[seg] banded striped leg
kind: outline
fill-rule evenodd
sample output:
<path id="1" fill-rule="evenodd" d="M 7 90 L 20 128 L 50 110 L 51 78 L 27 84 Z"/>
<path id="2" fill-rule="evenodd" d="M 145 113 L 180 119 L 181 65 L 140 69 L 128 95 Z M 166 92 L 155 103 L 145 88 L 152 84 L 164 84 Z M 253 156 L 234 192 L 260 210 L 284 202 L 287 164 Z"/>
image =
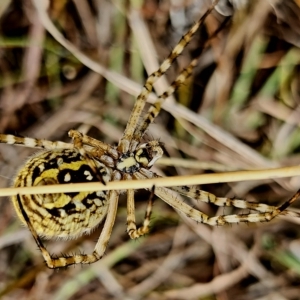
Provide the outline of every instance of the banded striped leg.
<path id="1" fill-rule="evenodd" d="M 137 145 L 141 140 L 144 134 L 148 127 L 158 115 L 161 109 L 162 104 L 164 101 L 166 99 L 175 92 L 182 83 L 191 75 L 193 70 L 196 66 L 199 59 L 200 55 L 191 61 L 188 67 L 183 70 L 177 77 L 176 79 L 166 91 L 158 97 L 154 104 L 151 105 L 147 113 L 137 127 L 134 133 L 132 143 L 131 141 L 130 150 L 134 151 Z M 228 19 L 227 19 L 219 26 L 205 43 L 202 48 L 203 50 L 207 46 L 208 42 L 212 39 L 217 36 L 217 34 L 221 31 Z"/>
<path id="2" fill-rule="evenodd" d="M 37 234 L 31 223 L 29 218 L 23 207 L 21 202 L 20 195 L 17 195 L 17 199 L 24 219 L 30 231 L 38 246 L 41 251 L 47 266 L 52 269 L 57 268 L 65 267 L 74 264 L 88 264 L 93 263 L 97 261 L 103 257 L 109 241 L 115 220 L 117 212 L 119 193 L 116 191 L 109 191 L 108 195 L 109 199 L 109 203 L 107 216 L 102 230 L 99 238 L 92 254 L 83 254 L 67 255 L 59 257 L 52 257 Z"/>
<path id="3" fill-rule="evenodd" d="M 137 127 L 134 133 L 133 140 L 131 144 L 131 150 L 134 150 L 136 146 L 143 136 L 148 127 L 158 115 L 161 109 L 162 104 L 164 101 L 166 99 L 175 92 L 182 83 L 191 75 L 193 70 L 196 66 L 199 59 L 200 55 L 191 61 L 188 67 L 183 70 L 172 83 L 170 87 L 162 94 L 158 97 L 154 104 L 151 105 L 147 113 L 144 117 L 141 123 Z M 206 47 L 208 42 L 212 39 L 217 36 L 217 35 L 223 27 L 227 21 L 226 19 L 219 27 L 211 36 L 207 42 L 203 45 L 202 50 Z"/>
<path id="4" fill-rule="evenodd" d="M 261 213 L 246 214 L 236 215 L 223 215 L 212 217 L 210 217 L 203 213 L 193 208 L 179 199 L 175 197 L 173 193 L 169 189 L 161 187 L 156 187 L 155 194 L 162 199 L 171 206 L 178 210 L 182 212 L 195 221 L 213 226 L 222 226 L 228 224 L 234 223 L 249 222 L 268 222 L 280 214 L 290 206 L 300 195 L 300 190 L 291 198 L 285 202 L 281 205 L 277 207 L 272 211 Z"/>
<path id="5" fill-rule="evenodd" d="M 13 145 L 17 145 L 29 147 L 33 148 L 37 148 L 50 150 L 61 149 L 74 149 L 74 145 L 70 143 L 66 143 L 59 141 L 54 142 L 46 140 L 30 138 L 26 137 L 19 137 L 12 135 L 10 135 L 0 134 L 0 143 L 3 143 Z"/>
<path id="6" fill-rule="evenodd" d="M 137 126 L 138 122 L 147 99 L 153 88 L 153 84 L 170 68 L 175 59 L 179 56 L 190 41 L 195 33 L 198 29 L 203 23 L 206 18 L 213 10 L 216 3 L 214 2 L 206 12 L 190 29 L 181 39 L 168 56 L 163 62 L 157 71 L 153 72 L 147 79 L 141 92 L 138 96 L 128 122 L 125 129 L 123 136 L 120 141 L 118 146 L 118 150 L 123 153 L 129 152 L 130 141 L 131 141 Z"/>
<path id="7" fill-rule="evenodd" d="M 201 190 L 197 189 L 194 187 L 183 186 L 181 187 L 170 187 L 170 189 L 184 196 L 197 200 L 207 203 L 210 203 L 222 207 L 237 207 L 235 208 L 254 210 L 262 213 L 275 211 L 277 206 L 273 206 L 261 203 L 254 203 L 241 199 L 230 198 L 224 197 L 218 197 L 211 193 Z M 300 216 L 300 214 L 296 212 L 288 211 L 283 211 L 282 214 L 285 215 Z"/>
<path id="8" fill-rule="evenodd" d="M 144 218 L 143 224 L 141 227 L 137 228 L 136 224 L 135 213 L 134 195 L 134 191 L 132 190 L 128 190 L 127 193 L 127 232 L 131 239 L 135 239 L 140 237 L 148 233 L 149 231 L 150 220 L 153 206 L 154 188 L 153 188 L 151 192 L 151 194 L 148 200 L 148 202 Z"/>
<path id="9" fill-rule="evenodd" d="M 83 145 L 92 146 L 90 147 L 96 148 L 93 153 L 93 156 L 95 156 L 100 159 L 102 155 L 107 154 L 111 156 L 116 159 L 118 158 L 118 154 L 116 150 L 111 146 L 99 140 L 97 140 L 89 136 L 83 134 L 78 131 L 74 130 L 70 130 L 68 133 L 69 137 L 73 139 L 73 141 L 77 141 Z"/>
<path id="10" fill-rule="evenodd" d="M 177 193 L 169 188 L 159 187 L 155 187 L 155 195 L 156 195 L 168 204 L 174 208 L 182 212 L 195 221 L 213 226 L 221 226 L 227 224 L 233 223 L 248 222 L 267 222 L 271 220 L 278 215 L 284 212 L 300 195 L 300 190 L 290 199 L 282 204 L 281 206 L 272 208 L 272 210 L 265 212 L 249 214 L 233 215 L 222 215 L 214 217 L 210 217 L 202 212 L 195 209 L 177 197 Z M 159 177 L 159 176 L 145 169 L 141 169 L 141 171 L 134 174 L 135 179 L 142 179 Z"/>
<path id="11" fill-rule="evenodd" d="M 177 88 L 191 75 L 194 68 L 197 65 L 199 57 L 192 60 L 192 61 L 187 68 L 182 71 L 172 83 L 166 91 L 158 97 L 154 104 L 151 105 L 147 113 L 144 117 L 141 123 L 141 125 L 136 128 L 131 145 L 131 151 L 134 151 L 138 143 L 139 143 L 148 127 L 158 115 L 161 109 L 161 106 L 164 100 L 174 93 Z"/>

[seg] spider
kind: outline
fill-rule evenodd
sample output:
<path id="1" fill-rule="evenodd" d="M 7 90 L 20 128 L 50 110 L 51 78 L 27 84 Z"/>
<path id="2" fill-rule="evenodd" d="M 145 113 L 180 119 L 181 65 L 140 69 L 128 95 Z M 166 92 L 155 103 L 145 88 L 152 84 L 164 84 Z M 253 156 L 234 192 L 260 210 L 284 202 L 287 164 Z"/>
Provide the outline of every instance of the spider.
<path id="1" fill-rule="evenodd" d="M 143 143 L 142 139 L 149 126 L 160 112 L 162 102 L 175 91 L 178 86 L 186 80 L 197 63 L 197 59 L 193 60 L 187 68 L 183 70 L 166 91 L 151 105 L 146 114 L 142 116 L 143 108 L 155 82 L 170 68 L 174 61 L 181 53 L 214 7 L 212 5 L 207 11 L 190 29 L 181 39 L 161 65 L 158 70 L 150 75 L 136 101 L 123 135 L 116 147 L 107 144 L 74 130 L 68 131 L 73 143 L 58 142 L 0 134 L 0 142 L 44 149 L 42 151 L 29 158 L 17 175 L 14 182 L 14 187 L 50 185 L 54 184 L 101 181 L 104 185 L 110 181 L 127 180 L 135 180 L 161 177 L 149 169 L 163 156 L 162 144 L 156 140 Z M 96 262 L 103 257 L 110 239 L 117 212 L 119 195 L 127 192 L 127 232 L 131 239 L 135 239 L 148 233 L 153 199 L 149 198 L 143 225 L 137 228 L 135 218 L 134 190 L 121 191 L 116 189 L 109 191 L 96 191 L 73 193 L 27 195 L 12 196 L 12 201 L 18 216 L 23 223 L 28 226 L 42 254 L 47 266 L 52 269 L 63 267 L 74 264 L 88 264 Z M 184 186 L 171 188 L 153 187 L 153 193 L 174 208 L 195 221 L 214 226 L 220 226 L 231 223 L 269 221 L 281 213 L 287 214 L 286 208 L 299 196 L 299 192 L 289 200 L 277 207 L 247 202 L 243 200 L 217 197 L 210 193 L 191 187 Z M 44 246 L 40 237 L 53 238 L 75 238 L 83 234 L 88 234 L 105 219 L 103 229 L 92 254 L 76 254 L 68 256 L 52 257 Z M 225 215 L 210 217 L 173 196 L 173 192 L 192 198 L 219 206 L 231 206 L 244 209 L 256 210 L 256 213 L 237 215 Z"/>

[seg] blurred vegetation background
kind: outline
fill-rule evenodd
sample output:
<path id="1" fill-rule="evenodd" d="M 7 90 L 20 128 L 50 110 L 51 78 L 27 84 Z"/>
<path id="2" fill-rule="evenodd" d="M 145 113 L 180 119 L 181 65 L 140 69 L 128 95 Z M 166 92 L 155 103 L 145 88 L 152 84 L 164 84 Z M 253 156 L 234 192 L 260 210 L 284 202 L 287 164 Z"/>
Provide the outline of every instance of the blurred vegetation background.
<path id="1" fill-rule="evenodd" d="M 0 132 L 53 140 L 69 141 L 67 131 L 73 128 L 114 146 L 122 134 L 137 95 L 148 74 L 154 71 L 188 28 L 205 12 L 211 2 L 207 0 L 90 0 L 86 1 L 74 0 L 0 0 Z M 165 143 L 166 156 L 154 170 L 167 176 L 294 165 L 300 164 L 300 92 L 299 88 L 300 0 L 264 1 L 220 0 L 217 7 L 164 79 L 155 86 L 157 95 L 164 91 L 180 71 L 195 57 L 201 54 L 199 63 L 193 74 L 168 102 L 148 132 L 146 139 L 158 138 Z M 246 224 L 214 228 L 182 218 L 170 207 L 158 198 L 155 203 L 152 220 L 151 235 L 132 242 L 126 234 L 126 199 L 122 197 L 114 230 L 106 256 L 99 262 L 89 266 L 77 266 L 57 271 L 47 269 L 32 237 L 17 219 L 10 200 L 2 197 L 0 204 L 0 292 L 2 299 L 220 299 L 299 299 L 300 263 L 300 219 L 278 218 L 267 224 Z M 299 178 L 290 178 L 223 184 L 207 185 L 200 187 L 217 195 L 276 205 L 288 199 L 300 187 Z M 26 158 L 37 150 L 0 144 L 0 187 L 7 187 Z M 101 226 L 90 236 L 84 236 L 74 241 L 49 241 L 46 246 L 55 254 L 92 250 L 101 230 Z M 203 203 L 189 202 L 208 215 L 240 213 L 250 213 L 229 208 L 217 208 Z M 148 193 L 144 191 L 136 191 L 137 220 L 142 221 Z M 89 64 L 79 55 L 62 45 L 58 33 L 93 61 Z M 90 69 L 99 69 L 99 63 L 105 71 L 106 78 Z M 43 7 L 47 5 L 47 15 L 43 14 Z M 210 38 L 217 29 L 219 35 Z"/>

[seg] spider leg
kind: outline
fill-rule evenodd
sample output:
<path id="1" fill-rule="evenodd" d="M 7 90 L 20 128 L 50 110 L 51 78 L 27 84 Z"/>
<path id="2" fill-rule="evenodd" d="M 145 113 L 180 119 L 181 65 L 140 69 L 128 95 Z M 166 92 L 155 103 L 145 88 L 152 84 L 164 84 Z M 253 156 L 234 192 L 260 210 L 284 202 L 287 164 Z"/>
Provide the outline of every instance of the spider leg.
<path id="1" fill-rule="evenodd" d="M 153 88 L 153 84 L 169 69 L 174 61 L 182 52 L 200 26 L 201 26 L 206 18 L 211 12 L 216 4 L 215 0 L 214 2 L 201 18 L 197 21 L 195 23 L 185 35 L 181 39 L 179 42 L 173 49 L 167 58 L 163 62 L 160 66 L 159 69 L 152 73 L 147 79 L 141 92 L 137 98 L 133 109 L 130 116 L 123 135 L 119 143 L 118 148 L 119 152 L 125 153 L 129 151 L 130 143 L 132 139 L 138 123 L 140 117 L 148 96 L 151 92 Z"/>
<path id="2" fill-rule="evenodd" d="M 119 192 L 114 190 L 110 190 L 108 195 L 109 199 L 109 203 L 107 216 L 102 230 L 99 238 L 95 247 L 93 254 L 95 256 L 97 256 L 97 260 L 101 259 L 103 256 L 105 252 L 111 236 L 112 230 L 114 225 L 117 212 L 119 195 Z"/>
<path id="3" fill-rule="evenodd" d="M 232 206 L 237 208 L 255 210 L 261 212 L 272 212 L 276 207 L 265 204 L 259 203 L 255 203 L 249 202 L 245 200 L 232 198 L 222 197 L 218 197 L 211 193 L 198 189 L 194 187 L 183 186 L 181 187 L 170 187 L 171 190 L 175 191 L 184 196 L 197 200 L 207 203 L 213 204 L 217 206 L 228 207 L 232 207 Z"/>
<path id="4" fill-rule="evenodd" d="M 18 137 L 13 135 L 7 134 L 9 135 L 1 134 L 0 135 L 0 143 L 11 144 L 29 147 L 33 148 L 37 148 L 50 150 L 61 149 L 73 149 L 74 145 L 70 143 L 66 143 L 59 141 L 54 142 L 47 140 L 38 139 L 25 137 Z"/>
<path id="5" fill-rule="evenodd" d="M 195 187 L 181 186 L 183 187 L 170 187 L 169 189 L 175 191 L 184 196 L 197 200 L 207 203 L 213 204 L 217 206 L 228 207 L 234 207 L 242 209 L 246 209 L 253 210 L 264 213 L 268 212 L 272 212 L 277 209 L 276 206 L 273 206 L 262 203 L 254 203 L 243 199 L 239 199 L 224 197 L 218 197 L 211 193 L 201 190 L 200 190 Z M 281 212 L 282 215 L 289 215 L 295 217 L 300 217 L 299 213 L 287 210 Z"/>
<path id="6" fill-rule="evenodd" d="M 74 130 L 70 130 L 68 133 L 69 137 L 73 139 L 74 143 L 80 143 L 79 147 L 80 146 L 85 145 L 98 149 L 98 152 L 93 152 L 93 154 L 97 155 L 97 158 L 101 159 L 101 155 L 105 154 L 109 154 L 111 156 L 116 159 L 118 158 L 118 154 L 116 150 L 111 146 L 99 140 L 97 140 L 89 136 L 83 134 L 78 131 Z"/>
<path id="7" fill-rule="evenodd" d="M 162 94 L 158 97 L 154 104 L 151 105 L 147 113 L 140 124 L 138 124 L 133 136 L 133 139 L 130 146 L 131 150 L 134 151 L 137 145 L 141 140 L 144 134 L 148 127 L 158 115 L 161 109 L 162 104 L 164 101 L 166 99 L 175 92 L 182 83 L 190 76 L 200 57 L 200 55 L 189 64 L 187 68 L 182 71 L 168 89 Z M 229 19 L 225 19 L 219 27 L 203 45 L 202 49 L 206 48 L 207 44 L 212 39 L 217 36 L 217 35 L 222 29 Z"/>
<path id="8" fill-rule="evenodd" d="M 182 71 L 172 83 L 166 91 L 158 97 L 154 104 L 151 104 L 151 105 L 146 115 L 144 116 L 140 126 L 137 127 L 135 131 L 133 137 L 133 141 L 132 139 L 130 150 L 133 151 L 135 150 L 137 144 L 139 143 L 148 127 L 150 125 L 160 112 L 163 101 L 173 94 L 176 89 L 191 75 L 194 68 L 197 65 L 199 56 L 198 58 L 193 59 L 192 61 L 186 69 L 182 70 Z"/>
<path id="9" fill-rule="evenodd" d="M 143 224 L 141 227 L 137 228 L 136 224 L 135 215 L 134 193 L 134 190 L 128 190 L 127 193 L 127 232 L 131 239 L 135 239 L 140 237 L 148 233 L 149 231 L 150 220 L 152 211 L 153 203 L 154 189 L 153 189 L 149 198 L 146 210 L 144 219 Z"/>
<path id="10" fill-rule="evenodd" d="M 47 266 L 52 269 L 57 268 L 65 267 L 74 264 L 89 264 L 97 261 L 103 257 L 109 241 L 114 223 L 117 211 L 119 194 L 115 191 L 110 191 L 108 195 L 109 199 L 109 203 L 107 216 L 104 225 L 97 243 L 92 254 L 78 254 L 67 256 L 56 257 L 52 257 L 44 245 L 41 239 L 36 232 L 31 222 L 29 217 L 24 209 L 23 204 L 22 206 L 20 195 L 17 195 L 17 200 L 24 219 L 39 249 L 40 249 Z"/>
<path id="11" fill-rule="evenodd" d="M 198 189 L 194 186 L 179 186 L 177 187 L 169 187 L 168 189 L 172 190 L 184 196 L 207 203 L 210 203 L 222 207 L 234 207 L 238 208 L 243 209 L 255 210 L 262 213 L 275 211 L 277 206 L 273 206 L 262 203 L 257 203 L 246 201 L 248 200 L 223 197 L 218 197 L 211 193 Z M 295 217 L 300 217 L 300 213 L 292 211 L 286 210 L 281 213 L 283 215 L 289 215 Z M 162 177 L 154 173 L 153 172 L 153 177 L 157 178 Z"/>
<path id="12" fill-rule="evenodd" d="M 50 268 L 54 268 L 53 259 L 45 247 L 42 241 L 38 235 L 33 227 L 27 214 L 25 211 L 21 202 L 20 196 L 18 193 L 17 197 L 17 201 L 21 211 L 24 219 L 35 241 L 43 256 L 47 266 Z"/>
<path id="13" fill-rule="evenodd" d="M 156 187 L 155 194 L 162 199 L 171 206 L 178 210 L 182 212 L 195 221 L 213 226 L 221 226 L 232 223 L 249 222 L 267 222 L 271 220 L 280 214 L 296 200 L 300 195 L 300 190 L 291 198 L 285 202 L 281 205 L 277 207 L 272 211 L 261 213 L 248 214 L 236 215 L 222 215 L 214 217 L 210 217 L 207 215 L 193 208 L 179 199 L 172 193 L 170 189 L 165 188 L 161 187 Z"/>
<path id="14" fill-rule="evenodd" d="M 222 215 L 214 217 L 210 217 L 198 210 L 193 208 L 189 205 L 177 197 L 177 193 L 173 190 L 169 188 L 161 187 L 155 187 L 155 194 L 164 201 L 171 206 L 176 209 L 182 212 L 192 219 L 198 222 L 207 224 L 212 226 L 223 225 L 232 223 L 249 222 L 267 222 L 271 220 L 278 215 L 284 212 L 300 195 L 300 190 L 290 199 L 285 202 L 281 205 L 269 211 L 259 213 L 235 215 Z M 142 179 L 159 177 L 158 175 L 146 169 L 142 169 L 138 172 L 134 173 L 135 179 Z M 218 197 L 212 195 L 216 198 Z"/>

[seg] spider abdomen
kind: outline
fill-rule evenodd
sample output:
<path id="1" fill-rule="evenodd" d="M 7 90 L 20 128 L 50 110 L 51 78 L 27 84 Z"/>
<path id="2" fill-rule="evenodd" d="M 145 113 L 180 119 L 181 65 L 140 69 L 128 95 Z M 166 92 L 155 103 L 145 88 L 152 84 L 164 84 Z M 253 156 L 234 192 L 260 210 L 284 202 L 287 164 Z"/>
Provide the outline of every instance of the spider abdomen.
<path id="1" fill-rule="evenodd" d="M 72 238 L 85 233 L 89 233 L 92 229 L 100 223 L 107 213 L 108 204 L 106 191 L 100 191 L 96 192 L 60 193 L 54 194 L 20 195 L 22 206 L 29 218 L 33 226 L 38 234 L 47 238 L 56 237 Z M 22 168 L 17 175 L 14 182 L 14 187 L 35 186 L 69 183 L 92 182 L 98 182 L 102 172 L 107 174 L 103 180 L 110 181 L 111 170 L 99 162 L 95 162 L 99 173 L 96 175 L 85 158 L 76 149 L 63 149 L 55 151 L 45 151 L 38 153 L 29 159 Z M 18 215 L 22 222 L 26 224 L 16 196 L 13 196 L 12 200 Z"/>

